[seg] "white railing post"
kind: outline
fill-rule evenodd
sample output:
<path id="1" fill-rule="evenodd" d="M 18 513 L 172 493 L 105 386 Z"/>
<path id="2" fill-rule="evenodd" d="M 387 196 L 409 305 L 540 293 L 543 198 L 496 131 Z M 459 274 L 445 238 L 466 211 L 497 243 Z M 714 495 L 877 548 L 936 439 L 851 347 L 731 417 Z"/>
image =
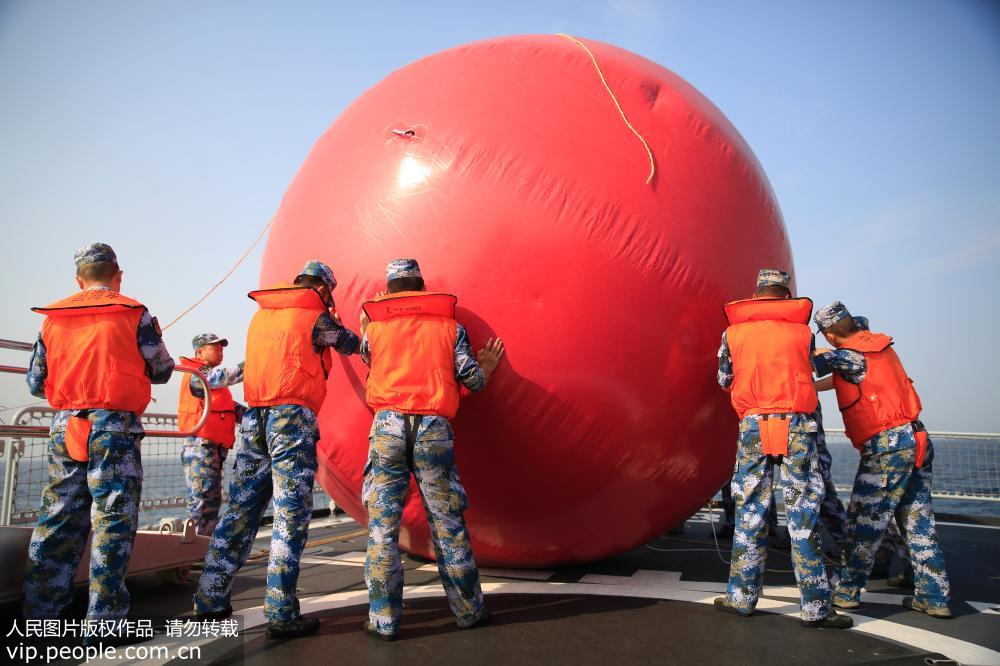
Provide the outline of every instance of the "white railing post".
<path id="1" fill-rule="evenodd" d="M 20 440 L 12 440 L 4 443 L 3 452 L 5 462 L 2 497 L 0 501 L 0 526 L 9 526 L 14 507 L 17 472 L 17 468 L 24 443 Z"/>

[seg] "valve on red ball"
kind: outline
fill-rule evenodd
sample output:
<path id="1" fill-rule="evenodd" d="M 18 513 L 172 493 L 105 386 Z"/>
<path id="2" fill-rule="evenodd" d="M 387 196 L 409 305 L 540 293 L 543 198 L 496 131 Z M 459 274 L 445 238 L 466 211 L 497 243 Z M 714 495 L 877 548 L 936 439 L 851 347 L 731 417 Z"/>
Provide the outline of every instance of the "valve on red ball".
<path id="1" fill-rule="evenodd" d="M 499 334 L 508 352 L 485 391 L 465 397 L 453 425 L 458 466 L 469 498 L 466 515 L 478 564 L 537 566 L 598 560 L 638 546 L 691 516 L 731 476 L 738 422 L 716 380 L 716 353 L 724 326 L 723 302 L 751 295 L 759 267 L 793 268 L 786 231 L 770 185 L 748 145 L 720 111 L 685 80 L 647 59 L 604 43 L 553 36 L 521 36 L 483 41 L 437 53 L 392 73 L 353 102 L 318 140 L 286 193 L 274 222 L 263 260 L 261 285 L 291 279 L 307 258 L 318 258 L 334 267 L 339 283 L 335 296 L 343 321 L 353 329 L 363 301 L 385 288 L 385 264 L 396 257 L 417 257 L 429 289 L 458 295 L 458 316 L 476 348 Z M 319 480 L 337 504 L 362 523 L 367 521 L 360 494 L 372 415 L 363 398 L 367 369 L 356 355 L 335 361 L 320 421 Z M 411 554 L 434 557 L 419 494 L 410 487 L 399 542 Z"/>

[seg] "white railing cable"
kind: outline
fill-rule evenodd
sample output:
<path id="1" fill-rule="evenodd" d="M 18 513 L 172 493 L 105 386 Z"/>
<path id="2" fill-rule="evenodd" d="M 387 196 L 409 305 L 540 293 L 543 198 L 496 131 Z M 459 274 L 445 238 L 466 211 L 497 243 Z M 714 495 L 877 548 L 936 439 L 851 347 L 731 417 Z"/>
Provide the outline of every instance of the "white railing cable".
<path id="1" fill-rule="evenodd" d="M 48 479 L 46 459 L 48 447 L 48 424 L 56 411 L 47 406 L 25 406 L 16 412 L 12 420 L 16 424 L 42 429 L 46 435 L 33 434 L 7 441 L 4 448 L 9 471 L 3 487 L 4 507 L 0 507 L 0 524 L 29 524 L 37 520 L 38 499 Z M 140 510 L 159 512 L 170 509 L 180 509 L 182 513 L 188 502 L 180 456 L 185 440 L 160 435 L 168 428 L 176 428 L 176 414 L 146 413 L 141 418 L 147 433 L 141 444 L 144 478 Z M 225 461 L 224 479 L 232 477 L 236 450 L 231 450 Z M 323 496 L 322 486 L 315 484 L 313 493 L 319 497 Z M 224 502 L 228 489 L 228 482 L 223 486 Z"/>
<path id="2" fill-rule="evenodd" d="M 928 435 L 932 438 L 945 439 L 959 439 L 982 440 L 1000 440 L 1000 433 L 983 433 L 969 432 L 947 431 L 928 431 Z M 824 432 L 828 434 L 835 434 L 847 436 L 844 429 L 828 428 L 824 428 Z"/>

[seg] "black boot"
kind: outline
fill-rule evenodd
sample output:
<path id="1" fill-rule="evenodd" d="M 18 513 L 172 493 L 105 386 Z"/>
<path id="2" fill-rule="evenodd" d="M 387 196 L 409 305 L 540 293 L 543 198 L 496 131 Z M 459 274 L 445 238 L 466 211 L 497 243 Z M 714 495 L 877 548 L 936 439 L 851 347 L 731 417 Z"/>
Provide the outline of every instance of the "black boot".
<path id="1" fill-rule="evenodd" d="M 730 603 L 727 596 L 715 598 L 713 603 L 715 608 L 721 611 L 737 615 L 741 617 L 747 617 L 753 614 L 753 610 L 749 613 L 745 613 L 739 610 Z"/>
<path id="2" fill-rule="evenodd" d="M 492 618 L 492 613 L 488 608 L 484 608 L 478 618 L 470 624 L 459 628 L 463 629 L 471 629 L 488 624 Z"/>
<path id="3" fill-rule="evenodd" d="M 226 619 L 233 614 L 233 609 L 231 605 L 227 605 L 224 609 L 216 611 L 198 612 L 196 610 L 195 617 L 196 621 L 201 622 Z"/>
<path id="4" fill-rule="evenodd" d="M 812 628 L 816 628 L 847 629 L 853 626 L 853 619 L 848 616 L 839 614 L 831 610 L 830 614 L 825 618 L 817 620 L 800 620 L 800 624 L 805 627 Z"/>
<path id="5" fill-rule="evenodd" d="M 269 638 L 278 639 L 287 639 L 308 636 L 316 633 L 320 626 L 320 621 L 316 618 L 309 618 L 301 616 L 293 620 L 285 622 L 279 621 L 268 621 L 267 626 L 267 634 Z"/>
<path id="6" fill-rule="evenodd" d="M 887 579 L 886 584 L 890 587 L 912 589 L 914 589 L 914 582 L 912 569 L 904 569 L 902 572 Z"/>
<path id="7" fill-rule="evenodd" d="M 364 623 L 364 631 L 369 635 L 383 641 L 392 641 L 396 640 L 396 634 L 388 634 L 379 632 L 367 619 Z"/>

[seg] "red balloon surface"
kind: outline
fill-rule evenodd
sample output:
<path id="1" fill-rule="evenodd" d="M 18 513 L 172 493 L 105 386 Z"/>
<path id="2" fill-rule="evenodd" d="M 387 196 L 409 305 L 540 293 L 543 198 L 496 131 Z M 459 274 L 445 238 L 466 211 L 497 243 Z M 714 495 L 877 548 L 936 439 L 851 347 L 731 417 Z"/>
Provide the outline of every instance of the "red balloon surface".
<path id="1" fill-rule="evenodd" d="M 392 73 L 353 102 L 318 140 L 283 198 L 263 258 L 261 285 L 291 279 L 309 257 L 330 263 L 340 283 L 335 293 L 339 315 L 355 331 L 361 302 L 384 288 L 385 264 L 393 258 L 417 257 L 429 288 L 458 295 L 458 317 L 478 350 L 491 335 L 504 338 L 507 356 L 484 392 L 465 397 L 454 425 L 459 470 L 470 500 L 466 515 L 477 562 L 490 565 L 533 566 L 589 561 L 613 555 L 648 541 L 693 514 L 732 473 L 738 421 L 716 381 L 716 353 L 725 322 L 721 304 L 751 294 L 759 267 L 793 269 L 783 220 L 768 181 L 750 148 L 720 111 L 686 81 L 656 63 L 607 44 L 585 39 L 628 119 L 650 146 L 656 173 L 648 185 L 649 157 L 641 141 L 628 129 L 585 49 L 561 36 L 521 36 L 484 41 L 440 52 Z M 367 368 L 356 355 L 335 361 L 321 418 L 319 480 L 338 505 L 363 524 L 367 519 L 360 495 L 372 415 L 363 398 Z M 422 505 L 411 484 L 401 528 L 401 544 L 409 553 L 434 557 Z"/>

